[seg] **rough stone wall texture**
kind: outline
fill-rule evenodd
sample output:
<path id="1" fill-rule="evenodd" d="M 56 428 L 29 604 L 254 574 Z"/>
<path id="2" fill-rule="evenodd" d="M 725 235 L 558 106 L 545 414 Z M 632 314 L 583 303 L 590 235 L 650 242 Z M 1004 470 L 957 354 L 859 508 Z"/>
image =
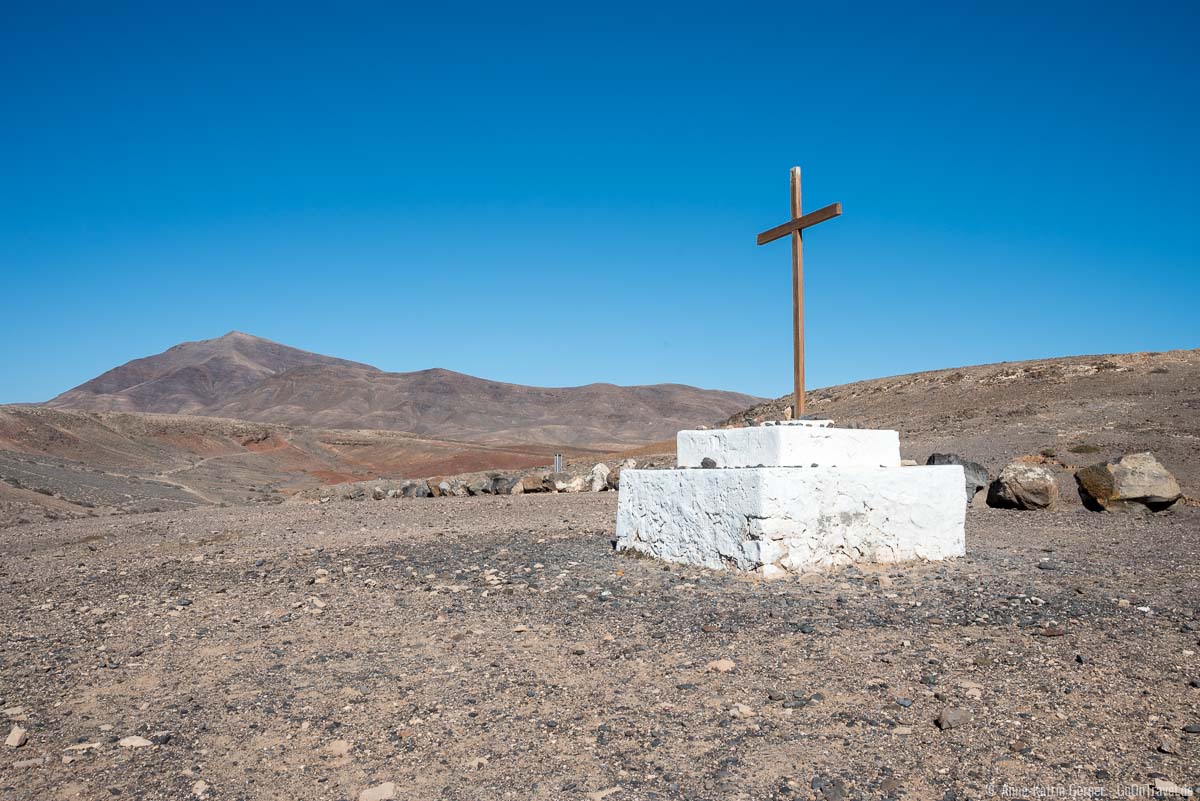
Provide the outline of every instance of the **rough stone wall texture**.
<path id="1" fill-rule="evenodd" d="M 849 563 L 945 559 L 965 555 L 963 477 L 961 465 L 910 467 L 787 468 L 781 467 L 705 470 L 623 470 L 617 525 L 617 549 L 632 550 L 666 560 L 717 569 L 755 570 L 768 576 L 803 572 Z"/>
<path id="2" fill-rule="evenodd" d="M 826 466 L 851 467 L 900 466 L 899 440 L 897 431 L 778 425 L 735 429 L 680 431 L 677 436 L 677 458 L 679 467 L 700 467 L 704 458 L 713 458 L 718 468 L 791 466 L 796 467 Z"/>

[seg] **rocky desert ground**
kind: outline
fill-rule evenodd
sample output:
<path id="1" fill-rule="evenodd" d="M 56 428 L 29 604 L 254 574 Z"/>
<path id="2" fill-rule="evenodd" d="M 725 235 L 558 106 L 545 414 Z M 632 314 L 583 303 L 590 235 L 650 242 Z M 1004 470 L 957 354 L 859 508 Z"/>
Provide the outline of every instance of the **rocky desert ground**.
<path id="1" fill-rule="evenodd" d="M 968 557 L 950 563 L 853 569 L 771 584 L 615 554 L 611 546 L 616 493 L 420 499 L 187 511 L 23 525 L 3 531 L 0 669 L 5 725 L 25 731 L 20 748 L 4 747 L 0 766 L 0 799 L 365 799 L 982 798 L 1051 792 L 1182 792 L 1200 780 L 1200 510 L 1186 507 L 1155 516 L 975 509 L 968 516 Z"/>
<path id="2" fill-rule="evenodd" d="M 984 463 L 993 474 L 1015 455 L 1034 457 L 1059 477 L 1063 500 L 1051 511 L 967 510 L 967 557 L 950 562 L 854 568 L 778 581 L 667 565 L 613 551 L 616 492 L 364 500 L 324 503 L 299 495 L 287 504 L 199 505 L 151 513 L 32 520 L 0 529 L 0 736 L 0 799 L 609 799 L 932 799 L 1185 796 L 1200 791 L 1200 513 L 1197 505 L 1196 351 L 987 366 L 830 389 L 830 417 L 901 428 L 906 457 L 951 450 Z M 1072 468 L 1135 451 L 1153 451 L 1178 478 L 1186 498 L 1164 513 L 1089 512 L 1070 493 Z M 746 412 L 746 421 L 770 415 L 769 405 Z"/>

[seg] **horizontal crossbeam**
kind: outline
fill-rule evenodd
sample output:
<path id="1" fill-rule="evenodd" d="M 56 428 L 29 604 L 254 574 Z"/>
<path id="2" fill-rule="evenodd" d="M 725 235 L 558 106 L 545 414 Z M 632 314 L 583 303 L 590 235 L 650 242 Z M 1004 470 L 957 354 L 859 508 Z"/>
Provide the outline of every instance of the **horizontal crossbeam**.
<path id="1" fill-rule="evenodd" d="M 776 240 L 789 234 L 842 215 L 841 203 L 834 203 L 763 232 L 757 235 L 757 244 L 762 245 Z"/>

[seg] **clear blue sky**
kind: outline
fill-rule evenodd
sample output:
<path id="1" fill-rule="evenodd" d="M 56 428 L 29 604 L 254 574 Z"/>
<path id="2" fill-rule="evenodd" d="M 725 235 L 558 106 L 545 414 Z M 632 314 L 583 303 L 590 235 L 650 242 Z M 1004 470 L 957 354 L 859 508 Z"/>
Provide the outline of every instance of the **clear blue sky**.
<path id="1" fill-rule="evenodd" d="M 790 261 L 786 240 L 757 249 L 753 235 L 787 217 L 787 168 L 804 167 L 806 210 L 841 200 L 846 213 L 806 236 L 810 387 L 929 368 L 1057 355 L 1200 347 L 1200 47 L 1197 3 L 1016 3 L 981 13 L 972 4 L 622 4 L 288 4 L 7 4 L 0 15 L 0 402 L 40 401 L 131 358 L 235 329 L 400 372 L 438 366 L 500 380 L 543 385 L 678 382 L 779 396 L 790 389 Z"/>

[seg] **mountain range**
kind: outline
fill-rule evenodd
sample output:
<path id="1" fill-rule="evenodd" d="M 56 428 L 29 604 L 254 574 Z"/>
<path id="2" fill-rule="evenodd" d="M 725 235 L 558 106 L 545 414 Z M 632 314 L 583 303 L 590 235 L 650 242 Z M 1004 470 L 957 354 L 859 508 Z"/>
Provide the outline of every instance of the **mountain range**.
<path id="1" fill-rule="evenodd" d="M 51 399 L 45 405 L 55 409 L 181 414 L 330 429 L 367 429 L 399 431 L 442 439 L 486 443 L 533 443 L 595 449 L 616 449 L 669 437 L 679 429 L 717 421 L 763 400 L 744 394 L 672 384 L 625 386 L 601 383 L 561 388 L 542 388 L 492 381 L 442 369 L 395 373 L 364 364 L 305 351 L 236 331 L 215 339 L 182 343 L 158 354 L 130 361 Z"/>

